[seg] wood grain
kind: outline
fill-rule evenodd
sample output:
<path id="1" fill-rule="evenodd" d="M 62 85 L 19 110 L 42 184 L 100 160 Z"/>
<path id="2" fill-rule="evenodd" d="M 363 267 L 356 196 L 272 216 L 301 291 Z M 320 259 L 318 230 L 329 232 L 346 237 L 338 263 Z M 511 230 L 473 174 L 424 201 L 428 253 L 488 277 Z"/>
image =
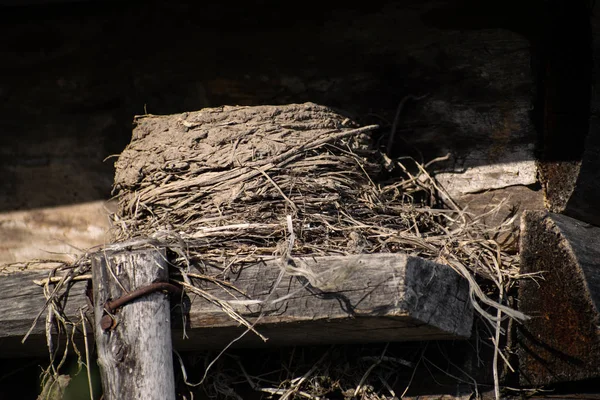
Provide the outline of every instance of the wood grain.
<path id="1" fill-rule="evenodd" d="M 258 330 L 269 338 L 268 344 L 281 345 L 370 342 L 467 338 L 471 335 L 472 309 L 468 297 L 468 284 L 449 267 L 402 254 L 363 254 L 363 255 L 305 258 L 296 259 L 296 265 L 308 268 L 318 276 L 318 289 L 333 295 L 322 298 L 313 293 L 294 277 L 286 275 L 277 287 L 271 289 L 281 272 L 280 263 L 276 260 L 247 267 L 236 273 L 230 272 L 224 277 L 253 297 L 264 300 L 267 304 L 249 307 L 233 304 L 234 309 L 246 317 L 261 315 Z M 216 307 L 192 296 L 193 307 L 189 317 L 190 327 L 212 326 L 206 333 L 188 333 L 189 343 L 194 346 L 219 345 L 238 336 L 244 330 Z M 253 346 L 264 345 L 258 337 L 250 334 L 240 340 L 240 345 Z M 218 298 L 228 298 L 220 288 L 206 288 Z M 279 303 L 276 299 L 291 295 L 286 301 Z"/>
<path id="2" fill-rule="evenodd" d="M 522 218 L 521 273 L 541 273 L 544 279 L 524 280 L 519 287 L 519 309 L 533 318 L 518 328 L 517 341 L 521 373 L 520 380 L 523 385 L 541 385 L 600 377 L 600 312 L 600 229 L 566 216 L 538 211 L 525 213 Z"/>
<path id="3" fill-rule="evenodd" d="M 297 264 L 311 269 L 318 277 L 315 287 L 308 288 L 296 277 L 285 274 L 277 287 L 272 288 L 281 273 L 280 264 L 276 259 L 248 266 L 239 271 L 229 271 L 223 276 L 248 296 L 233 297 L 212 283 L 201 281 L 194 282 L 209 294 L 223 300 L 250 321 L 257 322 L 257 330 L 270 339 L 265 343 L 253 334 L 246 334 L 236 345 L 245 347 L 446 339 L 468 338 L 471 333 L 473 310 L 469 298 L 468 283 L 449 267 L 402 254 L 363 254 L 352 256 L 322 257 L 296 259 Z M 182 304 L 173 304 L 172 314 L 173 342 L 176 349 L 220 349 L 245 330 L 214 305 L 194 294 L 188 293 Z M 46 275 L 42 272 L 29 273 L 24 272 L 0 277 L 0 285 L 8 289 L 0 294 L 0 306 L 5 311 L 0 316 L 0 337 L 11 339 L 13 343 L 19 341 L 44 303 L 41 289 L 31 282 Z M 77 282 L 72 289 L 67 303 L 67 314 L 75 319 L 78 315 L 77 308 L 85 306 L 85 282 Z M 33 336 L 27 340 L 29 354 L 45 354 L 43 321 L 39 321 Z M 265 304 L 243 305 L 238 302 L 249 299 L 263 300 Z M 221 273 L 216 267 L 204 266 L 203 273 Z M 5 356 L 3 342 L 0 342 L 0 356 Z M 27 293 L 14 301 L 19 291 Z M 188 339 L 182 340 L 184 326 Z M 284 296 L 290 296 L 283 301 L 278 301 Z"/>
<path id="4" fill-rule="evenodd" d="M 99 326 L 104 313 L 104 305 L 109 300 L 118 298 L 129 292 L 152 283 L 156 280 L 166 281 L 169 277 L 165 252 L 153 249 L 130 252 L 124 252 L 101 254 L 92 259 L 94 304 L 94 328 L 104 395 L 105 400 L 122 399 L 147 399 L 166 400 L 175 399 L 175 393 L 170 318 L 169 298 L 160 292 L 151 293 L 126 304 L 115 312 L 114 319 L 116 324 L 113 329 L 104 330 Z"/>

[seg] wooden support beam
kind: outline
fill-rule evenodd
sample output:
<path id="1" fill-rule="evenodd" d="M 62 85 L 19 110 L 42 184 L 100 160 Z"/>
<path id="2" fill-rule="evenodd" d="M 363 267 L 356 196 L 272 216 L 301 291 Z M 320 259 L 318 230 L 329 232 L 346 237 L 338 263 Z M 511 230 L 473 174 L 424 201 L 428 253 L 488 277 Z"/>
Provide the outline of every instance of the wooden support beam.
<path id="1" fill-rule="evenodd" d="M 520 369 L 520 380 L 523 385 L 541 385 L 600 377 L 600 229 L 566 216 L 536 211 L 523 213 L 522 222 L 521 259 L 521 274 L 542 273 L 543 278 L 523 281 L 519 289 L 519 310 L 533 317 L 518 328 L 517 340 Z"/>
<path id="2" fill-rule="evenodd" d="M 169 276 L 165 252 L 153 249 L 130 252 L 125 251 L 105 254 L 101 253 L 92 258 L 94 310 L 94 329 L 104 396 L 105 400 L 130 399 L 138 399 L 175 400 L 175 391 L 170 320 L 169 298 L 160 292 L 147 293 L 122 305 L 107 311 L 111 300 L 116 301 L 140 288 L 145 287 L 157 281 L 168 282 Z"/>
<path id="3" fill-rule="evenodd" d="M 234 309 L 248 318 L 262 314 L 258 330 L 269 338 L 268 345 L 281 345 L 373 342 L 467 338 L 471 335 L 473 312 L 469 297 L 468 283 L 449 267 L 402 254 L 361 254 L 363 255 L 300 258 L 295 261 L 297 266 L 310 269 L 318 278 L 315 291 L 296 278 L 286 274 L 274 291 L 273 286 L 281 273 L 280 262 L 275 260 L 246 267 L 239 271 L 228 271 L 225 277 L 252 298 L 267 301 L 262 307 L 231 304 Z M 201 345 L 221 346 L 241 334 L 244 330 L 216 306 L 203 301 L 199 303 L 192 295 L 194 307 L 189 317 L 191 327 L 212 326 L 209 331 L 188 332 L 189 342 L 194 348 Z M 257 336 L 249 334 L 240 340 L 242 345 L 251 346 L 264 345 Z M 222 299 L 231 298 L 222 289 L 213 286 L 206 289 L 212 294 Z M 281 303 L 276 299 L 289 295 L 288 299 Z M 327 294 L 318 295 L 319 290 Z"/>
<path id="4" fill-rule="evenodd" d="M 48 354 L 45 335 L 45 312 L 40 318 L 25 343 L 20 342 L 32 325 L 36 316 L 44 309 L 45 299 L 42 288 L 34 283 L 34 281 L 48 278 L 52 270 L 13 272 L 8 275 L 0 274 L 0 311 L 0 358 L 43 356 Z M 68 296 L 64 298 L 65 313 L 74 320 L 80 320 L 79 309 L 87 306 L 86 293 L 86 281 L 78 281 L 70 285 Z M 61 291 L 61 296 L 66 292 Z M 79 336 L 76 340 L 82 340 Z"/>
<path id="5" fill-rule="evenodd" d="M 273 260 L 245 267 L 240 271 L 228 271 L 224 277 L 248 296 L 235 299 L 222 289 L 209 282 L 197 280 L 198 286 L 211 295 L 223 300 L 252 323 L 261 315 L 255 328 L 269 339 L 267 344 L 250 332 L 235 344 L 246 347 L 371 342 L 468 338 L 471 333 L 473 310 L 469 298 L 468 282 L 449 267 L 402 254 L 363 254 L 350 256 L 320 257 L 307 257 L 295 260 L 298 265 L 310 268 L 318 277 L 316 285 L 308 287 L 296 277 L 285 274 L 277 287 L 272 288 L 281 273 L 280 262 Z M 218 349 L 226 345 L 245 330 L 215 305 L 188 291 L 189 298 L 183 304 L 191 304 L 185 319 L 185 329 L 188 339 L 183 340 L 183 319 L 179 307 L 173 307 L 172 321 L 174 347 L 181 350 Z M 44 276 L 44 273 L 23 273 L 0 277 L 0 285 L 14 289 L 0 293 L 0 337 L 21 338 L 31 323 L 34 315 L 44 305 L 41 289 L 30 282 Z M 85 281 L 73 285 L 67 304 L 71 316 L 77 316 L 76 310 L 85 304 Z M 43 321 L 39 322 L 32 338 L 38 347 L 29 348 L 29 352 L 41 354 L 45 351 Z M 262 299 L 266 304 L 243 305 L 239 300 Z M 19 297 L 19 302 L 14 301 L 15 293 L 22 291 L 26 286 L 30 295 Z M 207 266 L 203 273 L 214 274 L 222 272 L 216 267 Z M 0 340 L 0 357 L 4 355 L 4 346 Z M 290 295 L 283 302 L 277 299 Z"/>
<path id="6" fill-rule="evenodd" d="M 591 10 L 589 2 L 564 0 L 547 3 L 550 19 L 546 30 L 548 35 L 546 49 L 542 57 L 545 85 L 542 92 L 544 113 L 541 129 L 543 138 L 539 164 L 539 175 L 545 194 L 546 205 L 551 212 L 564 214 L 600 227 L 600 211 L 596 205 L 600 200 L 600 191 L 597 183 L 600 178 L 600 122 L 598 112 L 600 104 L 600 18 Z"/>

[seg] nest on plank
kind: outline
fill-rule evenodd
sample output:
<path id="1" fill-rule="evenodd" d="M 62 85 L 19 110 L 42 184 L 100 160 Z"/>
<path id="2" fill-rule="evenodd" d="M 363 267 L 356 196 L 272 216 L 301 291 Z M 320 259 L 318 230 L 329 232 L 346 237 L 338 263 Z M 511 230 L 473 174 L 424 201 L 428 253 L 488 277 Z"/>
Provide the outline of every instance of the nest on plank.
<path id="1" fill-rule="evenodd" d="M 140 237 L 148 237 L 185 248 L 188 259 L 229 265 L 257 261 L 260 257 L 277 256 L 287 251 L 294 255 L 323 255 L 392 252 L 404 252 L 449 264 L 455 261 L 485 277 L 497 277 L 497 262 L 488 268 L 477 239 L 489 240 L 506 227 L 494 227 L 494 231 L 484 230 L 450 201 L 444 202 L 435 183 L 423 166 L 410 160 L 403 162 L 390 160 L 372 144 L 372 134 L 378 126 L 360 127 L 349 118 L 324 106 L 308 103 L 283 106 L 223 107 L 169 116 L 137 116 L 132 141 L 116 162 L 115 192 L 119 199 L 119 210 L 115 216 L 114 241 L 120 242 Z M 512 255 L 500 252 L 505 273 L 512 275 L 517 273 Z M 496 259 L 501 246 L 484 250 Z M 293 231 L 295 239 L 293 248 L 289 248 L 288 238 Z M 393 169 L 399 173 L 390 180 L 388 170 Z M 477 263 L 467 262 L 475 256 Z"/>
<path id="2" fill-rule="evenodd" d="M 449 265 L 469 281 L 473 306 L 496 331 L 495 349 L 502 356 L 498 340 L 501 319 L 506 315 L 518 320 L 526 317 L 503 304 L 503 296 L 519 276 L 517 256 L 508 249 L 515 238 L 512 221 L 491 227 L 484 225 L 481 216 L 471 215 L 459 208 L 429 174 L 427 166 L 410 159 L 390 159 L 372 142 L 377 126 L 360 126 L 351 119 L 329 108 L 309 103 L 288 106 L 224 107 L 168 116 L 145 115 L 136 118 L 132 140 L 116 163 L 115 194 L 118 199 L 111 242 L 97 251 L 160 245 L 172 251 L 169 261 L 185 273 L 186 267 L 205 263 L 226 269 L 271 257 L 402 252 Z M 306 391 L 315 397 L 324 388 L 290 373 L 282 382 L 254 382 L 242 369 L 225 377 L 220 369 L 207 367 L 201 380 L 206 385 L 212 378 L 221 382 L 210 395 L 227 397 L 241 378 L 251 381 L 255 390 L 289 398 Z M 330 379 L 334 384 L 327 390 L 342 391 L 351 397 L 364 392 L 371 382 L 370 367 L 360 371 L 358 379 L 344 380 L 312 366 L 308 376 Z M 78 260 L 61 268 L 70 271 L 69 278 L 89 272 L 91 253 L 87 253 Z M 50 296 L 48 302 L 53 308 L 55 301 Z M 246 321 L 243 325 L 252 330 L 252 324 Z M 56 284 L 49 279 L 45 286 Z"/>

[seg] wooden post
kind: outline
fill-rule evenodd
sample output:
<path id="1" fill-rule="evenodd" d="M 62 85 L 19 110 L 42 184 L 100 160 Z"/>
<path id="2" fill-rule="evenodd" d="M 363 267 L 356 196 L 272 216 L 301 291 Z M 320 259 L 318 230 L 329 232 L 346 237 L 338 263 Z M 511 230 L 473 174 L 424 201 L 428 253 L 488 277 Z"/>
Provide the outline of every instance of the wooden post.
<path id="1" fill-rule="evenodd" d="M 92 260 L 95 325 L 95 335 L 98 351 L 98 361 L 100 368 L 105 400 L 122 399 L 175 399 L 169 300 L 164 293 L 154 292 L 127 303 L 113 312 L 112 318 L 106 317 L 105 304 L 108 300 L 115 300 L 128 293 L 157 281 L 168 281 L 168 271 L 164 250 L 140 250 L 130 252 L 124 251 L 98 255 Z M 107 321 L 112 322 L 112 326 L 105 330 Z"/>
<path id="2" fill-rule="evenodd" d="M 600 377 L 600 229 L 566 216 L 537 211 L 524 213 L 522 219 L 521 258 L 521 272 L 525 274 L 541 273 L 544 279 L 522 280 L 519 289 L 519 309 L 532 318 L 517 327 L 517 343 L 521 385 L 542 385 L 596 378 Z"/>

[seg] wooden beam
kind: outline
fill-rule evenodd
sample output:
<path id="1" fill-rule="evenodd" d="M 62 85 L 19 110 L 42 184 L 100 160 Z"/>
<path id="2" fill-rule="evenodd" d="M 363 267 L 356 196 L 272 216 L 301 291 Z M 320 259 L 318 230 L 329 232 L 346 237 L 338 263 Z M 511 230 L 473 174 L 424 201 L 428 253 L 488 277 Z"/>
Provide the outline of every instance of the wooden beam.
<path id="1" fill-rule="evenodd" d="M 109 201 L 95 201 L 93 202 L 65 205 L 58 207 L 39 208 L 33 209 L 0 213 L 0 271 L 4 264 L 23 262 L 38 259 L 71 260 L 78 249 L 88 249 L 105 243 L 110 240 L 108 233 L 110 226 L 109 212 L 116 210 L 116 203 Z"/>
<path id="2" fill-rule="evenodd" d="M 238 272 L 227 272 L 225 278 L 254 298 L 266 300 L 266 305 L 250 307 L 233 304 L 234 309 L 249 318 L 262 313 L 258 330 L 269 338 L 268 344 L 274 345 L 319 344 L 469 338 L 473 315 L 467 282 L 449 267 L 402 254 L 362 254 L 364 255 L 298 258 L 297 264 L 310 269 L 318 276 L 321 283 L 315 287 L 328 294 L 319 296 L 295 277 L 286 274 L 270 296 L 269 293 L 281 272 L 279 261 L 275 260 L 247 267 Z M 191 327 L 212 327 L 204 332 L 188 332 L 189 344 L 193 346 L 221 346 L 241 334 L 244 330 L 216 306 L 205 302 L 199 303 L 192 297 L 193 307 L 189 317 Z M 264 345 L 257 336 L 249 334 L 239 341 L 246 346 L 259 346 Z M 228 297 L 221 288 L 211 287 L 206 290 L 220 298 Z M 276 299 L 292 294 L 284 303 Z"/>
<path id="3" fill-rule="evenodd" d="M 519 290 L 519 310 L 533 317 L 518 328 L 517 340 L 520 369 L 520 380 L 523 385 L 541 385 L 600 377 L 600 229 L 566 216 L 537 211 L 524 213 L 522 219 L 521 272 L 525 274 L 541 273 L 544 278 L 522 281 Z"/>
<path id="4" fill-rule="evenodd" d="M 169 299 L 163 293 L 155 291 L 129 301 L 121 306 L 110 306 L 112 300 L 116 302 L 138 289 L 148 286 L 157 281 L 168 282 L 169 276 L 165 250 L 145 250 L 98 254 L 92 258 L 94 308 L 94 328 L 104 399 L 108 400 L 127 399 L 175 400 L 175 387 L 171 335 Z"/>
<path id="5" fill-rule="evenodd" d="M 2 312 L 0 316 L 0 357 L 20 357 L 43 356 L 48 354 L 45 335 L 45 313 L 41 316 L 25 343 L 20 342 L 32 325 L 38 313 L 44 309 L 45 299 L 42 288 L 32 281 L 48 278 L 51 270 L 33 271 L 13 272 L 8 275 L 0 275 L 0 308 Z M 68 296 L 61 290 L 65 312 L 72 320 L 80 320 L 79 309 L 87 306 L 86 289 L 86 281 L 78 281 L 71 285 L 68 292 Z"/>
<path id="6" fill-rule="evenodd" d="M 539 164 L 539 176 L 544 190 L 547 207 L 552 212 L 564 214 L 595 225 L 600 225 L 600 212 L 596 205 L 600 200 L 600 192 L 597 183 L 600 178 L 600 123 L 597 110 L 600 106 L 600 18 L 591 10 L 588 1 L 557 1 L 548 3 L 549 17 L 547 30 L 546 50 L 542 57 L 545 85 L 543 89 L 544 115 L 541 128 L 543 139 Z"/>
<path id="7" fill-rule="evenodd" d="M 236 345 L 245 347 L 421 340 L 469 338 L 471 331 L 473 311 L 469 298 L 468 282 L 449 267 L 419 258 L 400 254 L 365 254 L 349 256 L 321 257 L 304 257 L 296 260 L 297 265 L 311 269 L 317 276 L 317 285 L 306 287 L 304 281 L 285 273 L 276 288 L 272 288 L 281 273 L 280 264 L 276 259 L 248 266 L 239 271 L 229 271 L 223 276 L 248 296 L 234 298 L 212 283 L 199 280 L 196 284 L 210 295 L 228 302 L 231 307 L 253 323 L 260 316 L 256 329 L 270 339 L 265 343 L 253 334 L 246 334 Z M 188 339 L 182 340 L 184 326 L 180 307 L 174 307 L 172 318 L 174 347 L 181 350 L 219 349 L 244 332 L 244 328 L 217 307 L 191 292 L 182 305 L 190 304 L 185 320 L 185 329 Z M 45 273 L 22 273 L 0 277 L 0 286 L 10 289 L 0 293 L 0 337 L 20 339 L 32 322 L 33 318 L 44 302 L 41 289 L 33 284 L 31 280 L 45 277 Z M 67 304 L 67 315 L 78 316 L 76 310 L 85 304 L 85 281 L 73 285 Z M 44 354 L 44 323 L 40 321 L 29 340 L 36 340 L 36 344 L 28 352 Z M 201 272 L 211 274 L 222 273 L 217 267 L 206 266 Z M 264 300 L 264 304 L 245 305 L 240 302 L 249 299 Z M 16 297 L 26 287 L 28 295 Z M 0 340 L 0 355 L 4 356 L 4 346 Z M 277 301 L 284 296 L 290 296 L 282 301 Z"/>

